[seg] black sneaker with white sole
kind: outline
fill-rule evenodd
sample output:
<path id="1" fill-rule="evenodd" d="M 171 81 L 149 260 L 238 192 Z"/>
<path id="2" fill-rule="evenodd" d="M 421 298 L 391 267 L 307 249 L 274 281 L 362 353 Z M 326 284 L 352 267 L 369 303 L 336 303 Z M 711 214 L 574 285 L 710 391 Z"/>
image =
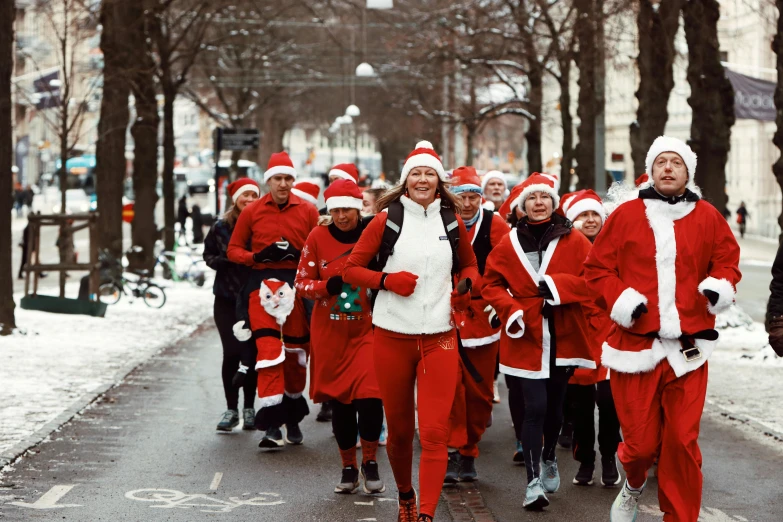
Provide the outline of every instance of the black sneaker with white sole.
<path id="1" fill-rule="evenodd" d="M 303 444 L 304 437 L 298 423 L 290 423 L 286 425 L 285 442 L 292 445 L 299 445 Z"/>
<path id="2" fill-rule="evenodd" d="M 590 486 L 594 484 L 594 465 L 590 465 L 582 463 L 578 471 L 573 480 L 573 485 L 586 486 Z"/>
<path id="3" fill-rule="evenodd" d="M 282 433 L 280 427 L 270 427 L 266 432 L 263 438 L 259 441 L 258 448 L 275 449 L 280 449 L 284 447 L 284 442 Z"/>
<path id="4" fill-rule="evenodd" d="M 460 454 L 456 451 L 450 451 L 448 454 L 448 459 L 447 470 L 444 479 L 444 484 L 457 484 L 459 480 L 460 462 Z"/>
<path id="5" fill-rule="evenodd" d="M 602 456 L 602 471 L 601 482 L 604 487 L 611 488 L 619 486 L 621 482 L 621 477 L 616 462 L 615 456 L 614 454 L 607 458 Z"/>
<path id="6" fill-rule="evenodd" d="M 374 494 L 383 493 L 386 489 L 384 484 L 379 475 L 378 462 L 371 460 L 361 464 L 360 472 L 363 483 L 363 491 L 367 494 Z"/>
<path id="7" fill-rule="evenodd" d="M 473 482 L 478 480 L 478 477 L 475 465 L 475 458 L 471 456 L 460 455 L 460 459 L 459 480 L 463 482 Z"/>
<path id="8" fill-rule="evenodd" d="M 350 466 L 343 468 L 340 482 L 335 487 L 334 492 L 340 494 L 352 494 L 357 492 L 360 486 L 359 475 L 359 470 L 354 466 Z"/>

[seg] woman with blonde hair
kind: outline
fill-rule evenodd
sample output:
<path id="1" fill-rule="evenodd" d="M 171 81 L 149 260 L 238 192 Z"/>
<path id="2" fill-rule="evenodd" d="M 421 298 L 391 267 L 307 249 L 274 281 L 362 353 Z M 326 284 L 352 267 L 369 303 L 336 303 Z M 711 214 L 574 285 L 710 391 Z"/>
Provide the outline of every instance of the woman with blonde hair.
<path id="1" fill-rule="evenodd" d="M 455 196 L 448 191 L 446 174 L 439 158 L 429 142 L 420 142 L 408 157 L 402 170 L 400 184 L 379 199 L 377 205 L 381 210 L 368 225 L 346 263 L 343 278 L 346 283 L 378 291 L 372 318 L 374 326 L 374 364 L 389 428 L 388 453 L 399 493 L 398 522 L 431 521 L 434 516 L 446 471 L 448 456 L 449 416 L 456 388 L 459 359 L 453 311 L 465 311 L 470 303 L 470 293 L 453 290 L 455 280 L 459 280 L 458 288 L 470 290 L 471 282 L 478 280 L 477 264 L 466 228 L 459 215 L 460 205 Z M 415 420 L 414 389 L 417 393 L 420 444 L 422 449 L 419 471 L 421 502 L 419 511 L 412 483 L 412 460 Z"/>

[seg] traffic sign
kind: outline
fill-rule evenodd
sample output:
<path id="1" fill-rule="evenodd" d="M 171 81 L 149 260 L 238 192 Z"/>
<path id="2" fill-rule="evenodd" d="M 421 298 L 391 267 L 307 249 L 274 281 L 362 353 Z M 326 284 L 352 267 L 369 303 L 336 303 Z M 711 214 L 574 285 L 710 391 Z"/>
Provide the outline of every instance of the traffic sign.
<path id="1" fill-rule="evenodd" d="M 131 223 L 135 215 L 134 203 L 128 203 L 123 205 L 122 212 L 122 220 L 127 223 Z"/>
<path id="2" fill-rule="evenodd" d="M 236 151 L 253 150 L 258 149 L 260 141 L 260 133 L 258 129 L 229 129 L 217 128 L 215 130 L 216 150 Z"/>

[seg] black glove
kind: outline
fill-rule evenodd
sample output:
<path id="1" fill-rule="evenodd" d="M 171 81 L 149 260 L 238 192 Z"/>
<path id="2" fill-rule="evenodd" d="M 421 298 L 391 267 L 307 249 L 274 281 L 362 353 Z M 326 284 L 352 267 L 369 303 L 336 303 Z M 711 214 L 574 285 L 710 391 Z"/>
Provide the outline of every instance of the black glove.
<path id="1" fill-rule="evenodd" d="M 716 305 L 719 299 L 719 294 L 713 290 L 705 289 L 703 292 L 703 294 L 709 301 L 712 306 Z"/>
<path id="2" fill-rule="evenodd" d="M 632 319 L 637 319 L 643 314 L 648 312 L 647 306 L 643 303 L 637 306 L 634 310 L 632 314 Z"/>
<path id="3" fill-rule="evenodd" d="M 343 284 L 343 280 L 341 276 L 333 276 L 327 280 L 326 287 L 327 292 L 332 296 L 337 295 L 341 292 Z"/>
<path id="4" fill-rule="evenodd" d="M 255 263 L 259 263 L 276 262 L 288 260 L 298 260 L 300 256 L 300 251 L 293 247 L 285 238 L 281 238 L 281 241 L 272 244 L 265 248 L 261 251 L 253 254 L 253 259 Z"/>
<path id="5" fill-rule="evenodd" d="M 245 366 L 240 363 L 239 369 L 232 379 L 232 386 L 236 389 L 243 388 L 247 374 L 249 367 Z"/>
<path id="6" fill-rule="evenodd" d="M 540 281 L 538 285 L 539 296 L 545 299 L 552 300 L 555 298 L 548 285 L 545 281 Z"/>

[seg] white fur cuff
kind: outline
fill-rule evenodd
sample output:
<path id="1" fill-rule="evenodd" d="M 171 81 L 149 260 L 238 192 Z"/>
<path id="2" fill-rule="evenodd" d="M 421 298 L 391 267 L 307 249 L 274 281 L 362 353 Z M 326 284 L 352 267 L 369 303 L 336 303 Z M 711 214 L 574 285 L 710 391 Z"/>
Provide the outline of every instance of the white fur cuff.
<path id="1" fill-rule="evenodd" d="M 523 317 L 523 310 L 518 310 L 509 317 L 507 322 L 505 330 L 507 335 L 511 338 L 519 338 L 523 336 L 525 331 L 525 325 L 522 319 Z M 510 330 L 516 326 L 520 329 L 514 333 Z"/>
<path id="2" fill-rule="evenodd" d="M 708 309 L 711 314 L 715 315 L 729 308 L 734 301 L 735 295 L 735 290 L 729 281 L 725 279 L 717 279 L 713 277 L 708 277 L 698 285 L 698 291 L 703 294 L 705 290 L 710 290 L 715 292 L 720 296 L 717 302 L 714 306 L 708 301 Z"/>
<path id="3" fill-rule="evenodd" d="M 257 361 L 255 368 L 257 370 L 272 367 L 282 363 L 285 361 L 285 352 L 283 348 L 281 348 L 281 352 L 279 356 L 272 360 L 267 359 L 263 360 Z"/>
<path id="4" fill-rule="evenodd" d="M 562 303 L 556 286 L 552 278 L 548 275 L 543 275 L 543 282 L 546 284 L 553 296 L 553 300 L 547 300 L 548 303 L 553 306 L 558 306 Z"/>
<path id="5" fill-rule="evenodd" d="M 647 298 L 633 288 L 629 287 L 623 291 L 615 302 L 609 317 L 619 325 L 625 328 L 630 328 L 634 322 L 632 315 L 635 309 L 641 304 L 647 304 Z"/>
<path id="6" fill-rule="evenodd" d="M 263 408 L 275 406 L 282 403 L 283 398 L 283 394 L 278 394 L 272 396 L 264 397 L 260 398 L 258 405 L 258 409 L 263 409 Z"/>

